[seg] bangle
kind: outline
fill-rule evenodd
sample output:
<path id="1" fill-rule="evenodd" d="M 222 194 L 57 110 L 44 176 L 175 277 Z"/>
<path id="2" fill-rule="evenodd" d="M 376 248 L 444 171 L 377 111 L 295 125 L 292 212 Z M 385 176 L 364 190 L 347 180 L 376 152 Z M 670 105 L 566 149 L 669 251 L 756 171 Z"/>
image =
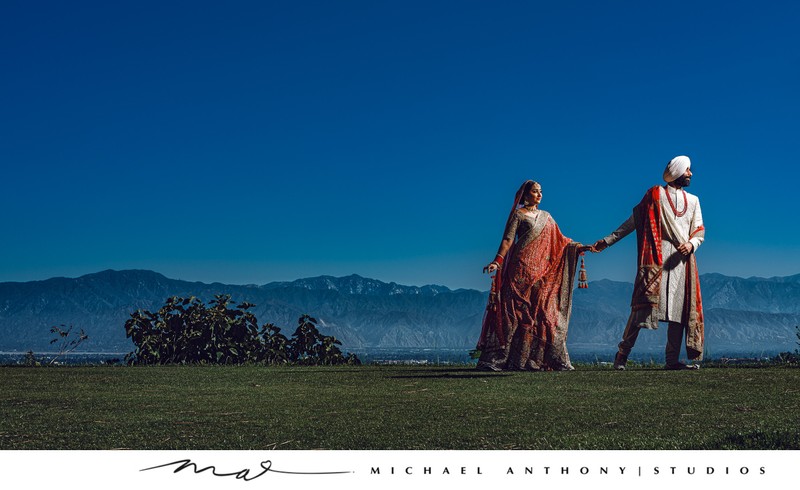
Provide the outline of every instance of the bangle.
<path id="1" fill-rule="evenodd" d="M 497 254 L 494 261 L 496 263 L 500 266 L 502 265 L 504 261 L 504 257 L 498 254 Z"/>

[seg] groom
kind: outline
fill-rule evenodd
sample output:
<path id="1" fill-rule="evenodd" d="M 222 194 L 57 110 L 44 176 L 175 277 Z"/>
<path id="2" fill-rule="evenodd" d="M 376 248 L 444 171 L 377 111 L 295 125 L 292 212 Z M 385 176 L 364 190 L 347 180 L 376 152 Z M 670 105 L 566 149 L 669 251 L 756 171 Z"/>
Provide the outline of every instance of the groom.
<path id="1" fill-rule="evenodd" d="M 629 317 L 614 362 L 614 369 L 623 370 L 641 328 L 656 329 L 659 321 L 668 323 L 667 345 L 665 350 L 666 370 L 699 369 L 699 364 L 686 365 L 678 362 L 682 341 L 685 334 L 687 357 L 694 361 L 702 360 L 704 336 L 703 312 L 695 254 L 698 247 L 703 243 L 705 232 L 698 198 L 684 190 L 690 185 L 692 176 L 690 159 L 686 156 L 677 156 L 668 163 L 663 175 L 666 185 L 650 188 L 630 216 L 615 232 L 593 244 L 594 251 L 600 252 L 636 230 L 638 254 L 638 265 Z"/>

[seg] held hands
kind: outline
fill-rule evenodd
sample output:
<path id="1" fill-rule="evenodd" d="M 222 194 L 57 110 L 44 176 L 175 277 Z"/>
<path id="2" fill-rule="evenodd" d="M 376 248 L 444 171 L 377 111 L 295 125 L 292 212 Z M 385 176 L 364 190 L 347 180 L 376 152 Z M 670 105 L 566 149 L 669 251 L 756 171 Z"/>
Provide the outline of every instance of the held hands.
<path id="1" fill-rule="evenodd" d="M 591 246 L 590 249 L 593 253 L 598 253 L 602 251 L 608 247 L 608 244 L 602 239 L 600 239 Z"/>
<path id="2" fill-rule="evenodd" d="M 579 253 L 583 253 L 587 251 L 591 251 L 593 253 L 598 253 L 608 247 L 605 241 L 601 239 L 591 245 L 579 245 L 578 250 Z"/>

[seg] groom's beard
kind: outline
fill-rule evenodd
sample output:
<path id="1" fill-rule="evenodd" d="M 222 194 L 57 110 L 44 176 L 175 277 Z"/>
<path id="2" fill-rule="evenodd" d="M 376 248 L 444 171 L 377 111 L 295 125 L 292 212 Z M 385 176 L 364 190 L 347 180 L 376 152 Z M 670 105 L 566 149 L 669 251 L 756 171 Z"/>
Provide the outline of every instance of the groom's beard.
<path id="1" fill-rule="evenodd" d="M 691 177 L 687 176 L 683 176 L 675 180 L 675 184 L 679 187 L 684 188 L 682 187 L 687 187 L 689 186 L 691 181 Z"/>

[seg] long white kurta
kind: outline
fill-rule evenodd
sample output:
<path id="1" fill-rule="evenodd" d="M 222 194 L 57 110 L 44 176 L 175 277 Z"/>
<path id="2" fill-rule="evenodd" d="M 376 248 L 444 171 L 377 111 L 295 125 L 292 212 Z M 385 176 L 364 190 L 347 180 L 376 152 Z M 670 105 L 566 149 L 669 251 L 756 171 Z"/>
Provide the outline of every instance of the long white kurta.
<path id="1" fill-rule="evenodd" d="M 703 224 L 701 209 L 698 198 L 682 189 L 676 189 L 671 186 L 664 186 L 660 195 L 660 202 L 662 222 L 662 247 L 663 267 L 659 307 L 659 320 L 676 322 L 684 324 L 688 323 L 689 303 L 686 298 L 687 282 L 687 256 L 682 255 L 676 248 L 685 242 L 692 242 L 695 252 L 705 239 L 701 236 L 692 236 Z M 635 230 L 633 214 L 621 226 L 604 239 L 608 245 L 612 245 Z M 678 213 L 674 211 L 667 198 L 668 192 Z M 685 215 L 676 216 L 686 208 Z"/>

